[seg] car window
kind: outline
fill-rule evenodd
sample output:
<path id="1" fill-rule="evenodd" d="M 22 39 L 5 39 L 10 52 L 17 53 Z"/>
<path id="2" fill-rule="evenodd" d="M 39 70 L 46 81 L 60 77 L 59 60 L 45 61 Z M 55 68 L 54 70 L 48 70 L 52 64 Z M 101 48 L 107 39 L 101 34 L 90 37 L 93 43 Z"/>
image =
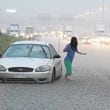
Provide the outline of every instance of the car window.
<path id="1" fill-rule="evenodd" d="M 4 57 L 24 57 L 39 58 L 50 58 L 50 54 L 49 50 L 47 46 L 35 45 L 30 45 L 25 44 L 21 45 L 13 45 L 8 48 L 5 52 L 3 56 Z"/>
<path id="2" fill-rule="evenodd" d="M 51 55 L 48 47 L 46 46 L 42 46 L 43 50 L 46 55 L 47 58 L 51 58 Z"/>
<path id="3" fill-rule="evenodd" d="M 52 57 L 57 54 L 58 54 L 54 47 L 50 44 L 51 45 L 49 45 Z"/>
<path id="4" fill-rule="evenodd" d="M 9 47 L 5 52 L 3 56 L 4 57 L 28 57 L 29 49 L 30 51 L 30 46 L 28 45 L 13 45 Z"/>
<path id="5" fill-rule="evenodd" d="M 34 45 L 32 48 L 32 50 L 30 50 L 30 57 L 35 58 L 48 58 L 48 56 L 46 52 L 42 47 L 41 45 Z"/>

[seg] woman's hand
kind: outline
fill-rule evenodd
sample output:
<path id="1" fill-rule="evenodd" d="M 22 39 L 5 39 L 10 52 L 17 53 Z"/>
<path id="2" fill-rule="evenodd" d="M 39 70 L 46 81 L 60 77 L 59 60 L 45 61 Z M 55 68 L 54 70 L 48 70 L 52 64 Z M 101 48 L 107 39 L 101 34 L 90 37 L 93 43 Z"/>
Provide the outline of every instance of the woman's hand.
<path id="1" fill-rule="evenodd" d="M 83 55 L 88 55 L 85 53 L 80 53 Z"/>
<path id="2" fill-rule="evenodd" d="M 77 53 L 82 55 L 86 55 L 88 54 L 77 51 Z"/>

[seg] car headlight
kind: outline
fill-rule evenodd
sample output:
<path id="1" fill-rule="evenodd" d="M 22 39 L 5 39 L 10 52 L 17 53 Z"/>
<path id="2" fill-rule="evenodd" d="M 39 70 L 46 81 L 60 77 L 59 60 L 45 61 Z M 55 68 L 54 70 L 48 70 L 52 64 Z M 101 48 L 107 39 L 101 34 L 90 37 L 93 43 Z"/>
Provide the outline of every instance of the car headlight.
<path id="1" fill-rule="evenodd" d="M 35 69 L 35 72 L 43 72 L 51 70 L 49 69 L 51 68 L 47 65 L 43 65 L 45 66 L 41 66 Z"/>
<path id="2" fill-rule="evenodd" d="M 0 71 L 6 71 L 6 68 L 4 66 L 0 65 Z"/>

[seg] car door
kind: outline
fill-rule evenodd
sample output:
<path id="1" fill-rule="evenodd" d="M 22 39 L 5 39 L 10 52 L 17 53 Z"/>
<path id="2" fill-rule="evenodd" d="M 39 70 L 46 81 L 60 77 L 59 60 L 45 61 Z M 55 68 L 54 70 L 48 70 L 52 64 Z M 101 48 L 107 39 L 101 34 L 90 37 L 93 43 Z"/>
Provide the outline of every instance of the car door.
<path id="1" fill-rule="evenodd" d="M 55 66 L 56 77 L 60 76 L 62 73 L 61 74 L 62 65 L 62 61 L 60 56 L 60 58 L 54 57 L 56 58 L 53 58 L 55 55 L 59 55 L 58 54 L 54 47 L 50 44 L 49 47 L 50 47 L 51 55 L 52 56 L 53 60 L 54 68 Z"/>

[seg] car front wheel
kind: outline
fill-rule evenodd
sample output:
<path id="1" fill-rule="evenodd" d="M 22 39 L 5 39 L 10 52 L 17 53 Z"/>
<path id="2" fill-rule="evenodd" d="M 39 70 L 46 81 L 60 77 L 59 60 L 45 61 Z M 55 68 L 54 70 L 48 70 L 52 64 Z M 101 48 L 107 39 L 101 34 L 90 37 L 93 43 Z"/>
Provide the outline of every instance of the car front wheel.
<path id="1" fill-rule="evenodd" d="M 56 77 L 55 74 L 55 70 L 53 70 L 51 81 L 52 82 L 54 82 L 56 78 L 54 77 Z"/>

